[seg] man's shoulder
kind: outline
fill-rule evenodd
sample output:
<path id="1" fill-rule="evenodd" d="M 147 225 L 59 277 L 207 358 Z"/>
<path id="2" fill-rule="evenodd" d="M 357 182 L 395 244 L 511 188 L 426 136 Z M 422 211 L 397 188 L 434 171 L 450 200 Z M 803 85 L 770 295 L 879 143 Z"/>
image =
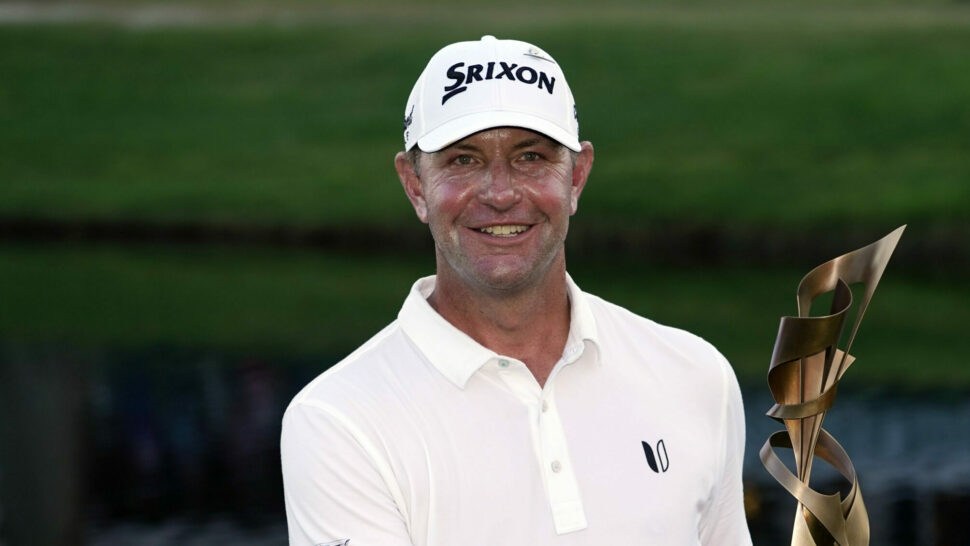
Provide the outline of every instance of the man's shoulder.
<path id="1" fill-rule="evenodd" d="M 602 334 L 608 335 L 612 332 L 623 334 L 623 338 L 632 342 L 673 347 L 681 350 L 698 351 L 709 355 L 713 353 L 720 354 L 714 346 L 702 337 L 686 330 L 659 323 L 651 319 L 638 314 L 626 308 L 589 293 L 584 293 Z"/>
<path id="2" fill-rule="evenodd" d="M 651 390 L 659 383 L 681 400 L 693 399 L 694 415 L 722 416 L 725 401 L 730 397 L 739 398 L 736 375 L 730 363 L 713 345 L 698 335 L 682 329 L 661 324 L 596 296 L 589 295 L 588 302 L 596 318 L 602 356 L 607 363 L 616 364 L 631 377 L 647 378 L 641 382 L 631 381 Z"/>
<path id="3" fill-rule="evenodd" d="M 290 407 L 302 404 L 313 406 L 345 406 L 347 401 L 370 399 L 380 396 L 382 387 L 387 388 L 414 360 L 407 357 L 413 351 L 407 338 L 401 329 L 399 321 L 395 320 L 347 356 L 317 376 L 295 395 L 290 403 Z"/>
<path id="4" fill-rule="evenodd" d="M 734 375 L 733 368 L 715 346 L 700 336 L 683 329 L 659 323 L 636 313 L 624 307 L 587 293 L 587 301 L 596 321 L 602 348 L 605 353 L 612 353 L 652 367 L 660 373 L 682 375 L 698 381 L 703 377 L 709 379 L 713 386 Z"/>

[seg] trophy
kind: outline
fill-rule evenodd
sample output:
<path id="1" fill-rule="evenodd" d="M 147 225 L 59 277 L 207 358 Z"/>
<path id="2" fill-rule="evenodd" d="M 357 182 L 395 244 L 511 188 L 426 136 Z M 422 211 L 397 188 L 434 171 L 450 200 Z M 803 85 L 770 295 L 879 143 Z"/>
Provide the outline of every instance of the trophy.
<path id="1" fill-rule="evenodd" d="M 905 226 L 902 226 L 876 242 L 827 262 L 810 271 L 799 283 L 797 291 L 797 317 L 782 317 L 768 372 L 769 387 L 775 402 L 766 415 L 784 424 L 785 429 L 772 434 L 761 449 L 760 456 L 765 468 L 798 502 L 793 528 L 792 546 L 836 545 L 843 546 L 867 546 L 869 542 L 869 522 L 855 470 L 845 450 L 822 426 L 825 415 L 833 404 L 840 379 L 855 359 L 849 352 L 868 304 Z M 847 494 L 822 494 L 809 487 L 813 459 L 817 457 L 826 461 L 851 484 Z M 863 287 L 844 349 L 839 346 L 854 302 L 850 284 L 861 283 Z M 830 292 L 832 297 L 829 315 L 811 316 L 811 305 L 816 298 Z M 776 447 L 793 450 L 796 474 L 792 473 L 775 452 Z"/>

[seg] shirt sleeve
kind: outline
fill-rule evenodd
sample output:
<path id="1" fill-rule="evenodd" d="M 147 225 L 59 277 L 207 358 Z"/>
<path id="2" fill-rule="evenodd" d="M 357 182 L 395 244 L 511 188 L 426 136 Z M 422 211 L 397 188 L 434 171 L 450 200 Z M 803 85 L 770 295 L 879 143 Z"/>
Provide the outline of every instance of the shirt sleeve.
<path id="1" fill-rule="evenodd" d="M 281 440 L 281 463 L 290 546 L 313 546 L 349 539 L 351 544 L 368 545 L 411 546 L 406 520 L 394 495 L 388 485 L 391 469 L 377 459 L 364 438 L 338 414 L 325 407 L 304 403 L 292 403 L 283 417 Z"/>
<path id="2" fill-rule="evenodd" d="M 724 409 L 722 430 L 723 440 L 723 464 L 720 478 L 702 515 L 699 531 L 700 542 L 705 546 L 747 546 L 752 544 L 744 510 L 743 499 L 742 471 L 745 440 L 745 421 L 740 389 L 735 375 L 730 365 L 722 356 L 718 355 L 724 370 Z"/>

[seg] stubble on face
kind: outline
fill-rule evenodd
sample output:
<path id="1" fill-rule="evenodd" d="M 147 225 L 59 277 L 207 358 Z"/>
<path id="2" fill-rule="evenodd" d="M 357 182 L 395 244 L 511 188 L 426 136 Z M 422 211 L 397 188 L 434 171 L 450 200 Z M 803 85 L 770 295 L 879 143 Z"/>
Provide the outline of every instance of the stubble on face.
<path id="1" fill-rule="evenodd" d="M 495 296 L 513 295 L 541 282 L 553 267 L 565 271 L 564 243 L 568 228 L 568 219 L 574 210 L 571 184 L 572 158 L 564 147 L 546 137 L 521 129 L 501 128 L 478 133 L 442 151 L 426 155 L 420 162 L 423 189 L 428 208 L 428 222 L 435 241 L 440 283 L 452 277 L 470 290 Z M 482 228 L 496 225 L 529 226 L 526 231 L 513 236 L 497 237 L 482 232 Z"/>

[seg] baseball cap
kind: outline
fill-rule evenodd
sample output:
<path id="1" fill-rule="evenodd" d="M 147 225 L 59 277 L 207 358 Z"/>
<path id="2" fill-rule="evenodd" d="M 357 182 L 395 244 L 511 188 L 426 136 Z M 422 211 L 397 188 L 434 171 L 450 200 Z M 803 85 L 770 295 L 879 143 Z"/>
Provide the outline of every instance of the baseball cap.
<path id="1" fill-rule="evenodd" d="M 499 40 L 492 36 L 484 36 L 478 41 L 457 42 L 444 47 L 433 56 L 413 87 L 405 109 L 404 133 L 405 151 L 417 145 L 424 152 L 437 151 L 476 132 L 494 127 L 509 126 L 525 128 L 544 134 L 574 151 L 581 151 L 578 136 L 578 120 L 574 99 L 560 67 L 550 55 L 532 44 L 515 40 Z"/>

